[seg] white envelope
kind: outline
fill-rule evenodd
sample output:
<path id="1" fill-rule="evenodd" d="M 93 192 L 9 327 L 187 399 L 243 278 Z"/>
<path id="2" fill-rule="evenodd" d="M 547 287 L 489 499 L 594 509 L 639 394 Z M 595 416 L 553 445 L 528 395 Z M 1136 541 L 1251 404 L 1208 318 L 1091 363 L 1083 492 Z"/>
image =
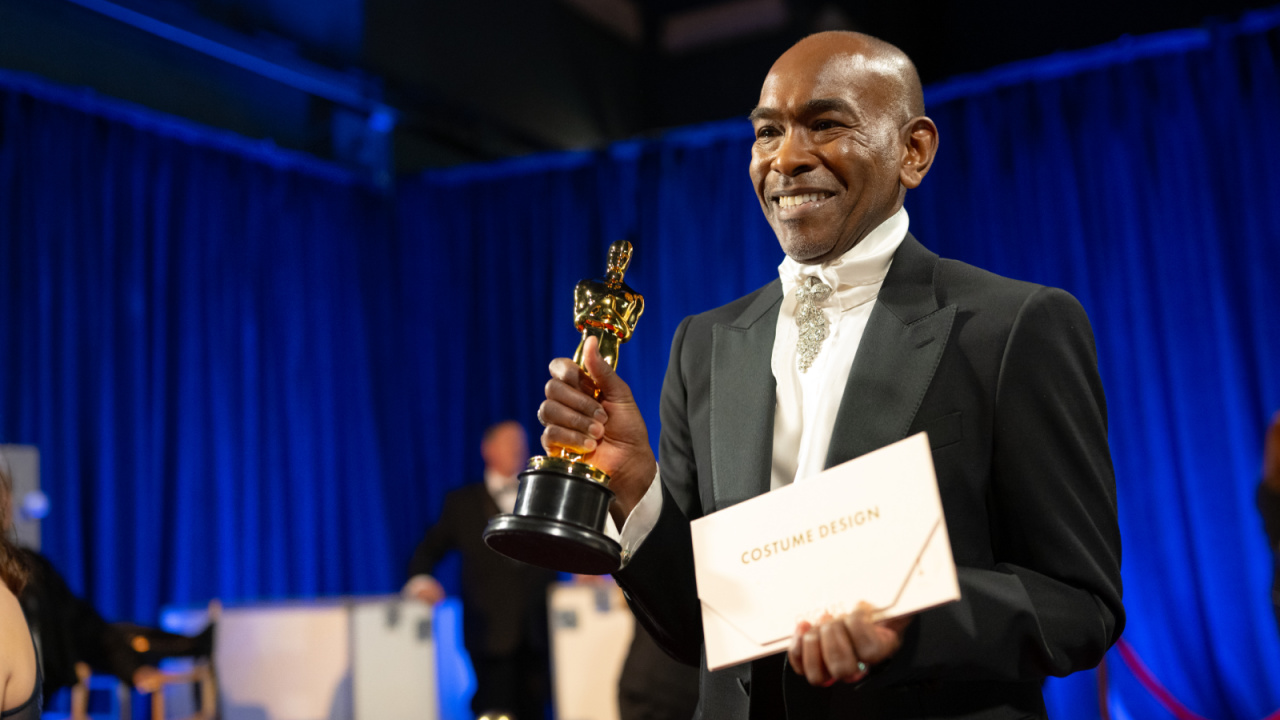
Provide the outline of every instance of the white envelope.
<path id="1" fill-rule="evenodd" d="M 851 612 L 864 600 L 877 609 L 877 619 L 893 618 L 959 599 L 958 584 L 927 437 L 922 432 L 801 481 L 696 520 L 691 525 L 698 595 L 702 605 L 706 656 L 710 671 L 786 650 L 798 621 Z"/>

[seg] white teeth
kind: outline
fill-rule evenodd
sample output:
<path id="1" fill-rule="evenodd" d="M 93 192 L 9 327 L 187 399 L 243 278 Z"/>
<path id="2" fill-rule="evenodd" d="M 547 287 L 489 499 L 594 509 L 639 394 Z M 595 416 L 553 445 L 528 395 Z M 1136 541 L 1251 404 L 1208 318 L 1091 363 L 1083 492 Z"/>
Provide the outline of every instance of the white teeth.
<path id="1" fill-rule="evenodd" d="M 826 193 L 812 193 L 800 195 L 779 197 L 779 203 L 780 207 L 785 208 L 795 207 L 804 203 L 815 201 L 830 196 Z"/>

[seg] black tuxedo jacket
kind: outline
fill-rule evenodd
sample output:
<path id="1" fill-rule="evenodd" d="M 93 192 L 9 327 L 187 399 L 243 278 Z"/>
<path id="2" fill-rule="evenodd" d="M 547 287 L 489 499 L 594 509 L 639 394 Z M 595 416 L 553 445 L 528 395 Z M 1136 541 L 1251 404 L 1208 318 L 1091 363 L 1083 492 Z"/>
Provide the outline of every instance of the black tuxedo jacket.
<path id="1" fill-rule="evenodd" d="M 658 523 L 617 577 L 638 617 L 670 652 L 702 667 L 700 717 L 782 717 L 801 718 L 1044 718 L 1041 680 L 1095 666 L 1123 629 L 1119 539 L 1113 471 L 1107 441 L 1105 407 L 1090 324 L 1078 301 L 1061 290 L 1015 281 L 931 253 L 908 234 L 895 257 L 865 329 L 835 423 L 826 466 L 838 464 L 923 430 L 928 432 L 962 596 L 961 601 L 920 613 L 907 629 L 901 651 L 859 684 L 814 689 L 792 673 L 780 655 L 713 673 L 706 671 L 688 521 L 769 491 L 775 394 L 770 360 L 782 293 L 777 281 L 726 306 L 686 319 L 676 332 L 662 394 L 660 455 L 663 507 Z"/>
<path id="2" fill-rule="evenodd" d="M 554 572 L 511 560 L 489 549 L 483 542 L 482 535 L 489 519 L 500 512 L 483 483 L 473 483 L 453 491 L 446 496 L 439 521 L 427 533 L 416 549 L 410 564 L 409 575 L 429 574 L 448 551 L 457 550 L 461 555 L 461 564 L 464 644 L 473 656 L 501 657 L 514 654 L 521 645 L 544 651 L 547 646 L 547 587 L 556 577 Z"/>

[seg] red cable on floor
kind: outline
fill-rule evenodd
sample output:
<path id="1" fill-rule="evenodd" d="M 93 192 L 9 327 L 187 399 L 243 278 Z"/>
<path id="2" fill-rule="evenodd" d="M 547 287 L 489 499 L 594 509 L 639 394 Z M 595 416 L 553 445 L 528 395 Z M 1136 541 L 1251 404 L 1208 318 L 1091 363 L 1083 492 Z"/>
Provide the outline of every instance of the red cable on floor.
<path id="1" fill-rule="evenodd" d="M 1148 692 L 1153 696 L 1170 712 L 1180 720 L 1208 720 L 1185 707 L 1166 689 L 1155 678 L 1129 644 L 1122 638 L 1116 642 L 1116 647 L 1123 662 Z"/>
<path id="2" fill-rule="evenodd" d="M 1136 652 L 1122 637 L 1116 643 L 1116 647 L 1123 662 L 1142 685 L 1168 711 L 1180 720 L 1208 720 L 1193 712 L 1180 703 L 1167 689 L 1163 687 L 1146 666 Z M 1280 709 L 1266 716 L 1265 720 L 1280 720 Z"/>

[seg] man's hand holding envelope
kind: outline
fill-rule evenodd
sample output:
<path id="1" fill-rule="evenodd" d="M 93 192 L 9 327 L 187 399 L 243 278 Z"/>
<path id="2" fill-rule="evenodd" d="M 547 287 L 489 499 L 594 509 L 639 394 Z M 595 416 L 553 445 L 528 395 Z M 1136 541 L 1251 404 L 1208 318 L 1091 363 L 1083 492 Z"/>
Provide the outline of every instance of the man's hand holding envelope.
<path id="1" fill-rule="evenodd" d="M 834 618 L 827 618 L 815 625 L 803 620 L 799 625 L 788 649 L 788 661 L 794 672 L 805 677 L 813 685 L 825 686 L 838 682 L 857 682 L 865 678 L 873 666 L 892 657 L 901 646 L 903 632 L 915 615 L 906 615 L 889 620 L 875 621 L 874 609 L 864 602 L 853 613 Z"/>
<path id="2" fill-rule="evenodd" d="M 691 522 L 698 592 L 702 605 L 707 664 L 713 670 L 786 650 L 791 667 L 814 684 L 860 680 L 876 664 L 895 654 L 912 613 L 959 598 L 959 590 L 927 439 L 922 433 L 804 480 Z"/>

